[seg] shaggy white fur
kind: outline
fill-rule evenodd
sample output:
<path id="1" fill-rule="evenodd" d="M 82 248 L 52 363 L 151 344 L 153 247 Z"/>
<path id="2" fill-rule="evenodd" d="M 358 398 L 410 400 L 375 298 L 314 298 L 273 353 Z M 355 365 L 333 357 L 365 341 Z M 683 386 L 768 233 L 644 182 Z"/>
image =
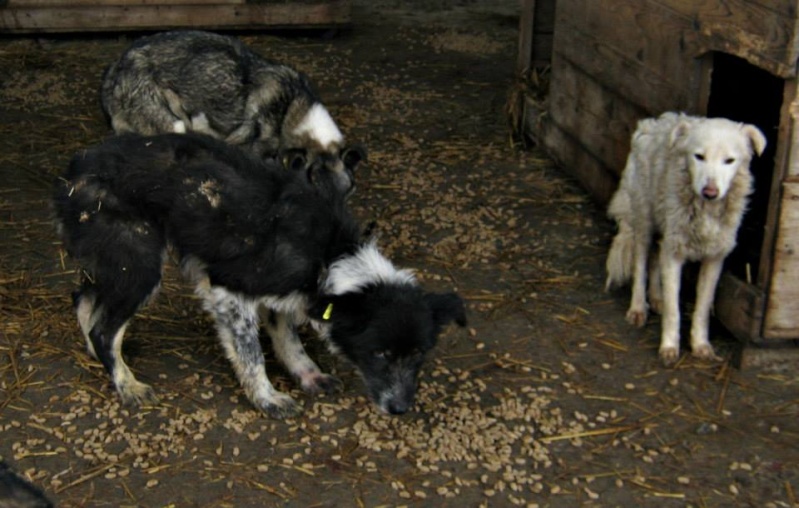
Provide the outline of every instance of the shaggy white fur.
<path id="1" fill-rule="evenodd" d="M 310 107 L 302 121 L 293 131 L 294 135 L 299 136 L 307 135 L 312 139 L 316 140 L 323 148 L 327 148 L 334 144 L 339 144 L 343 143 L 343 136 L 326 108 L 321 103 L 316 103 Z"/>
<path id="2" fill-rule="evenodd" d="M 619 187 L 609 206 L 608 215 L 618 223 L 618 232 L 613 241 L 606 263 L 608 288 L 633 280 L 632 297 L 626 320 L 641 327 L 646 323 L 648 308 L 646 300 L 647 264 L 651 250 L 655 261 L 650 263 L 649 305 L 663 316 L 659 357 L 667 366 L 679 359 L 679 297 L 681 270 L 686 261 L 701 261 L 695 308 L 692 318 L 691 343 L 693 355 L 703 359 L 718 359 L 708 339 L 708 320 L 723 261 L 735 246 L 737 233 L 752 189 L 752 178 L 749 167 L 753 153 L 762 154 L 767 140 L 757 127 L 724 119 L 696 117 L 673 113 L 665 113 L 659 117 L 640 121 L 633 135 L 631 149 Z M 653 240 L 656 235 L 661 236 L 659 254 Z"/>
<path id="3" fill-rule="evenodd" d="M 355 292 L 359 292 L 368 285 L 382 283 L 402 285 L 407 284 L 413 285 L 417 284 L 416 279 L 412 271 L 407 269 L 398 269 L 378 251 L 377 244 L 373 241 L 360 247 L 358 251 L 353 255 L 342 258 L 333 263 L 330 267 L 328 275 L 324 283 L 324 291 L 329 294 L 338 295 Z"/>

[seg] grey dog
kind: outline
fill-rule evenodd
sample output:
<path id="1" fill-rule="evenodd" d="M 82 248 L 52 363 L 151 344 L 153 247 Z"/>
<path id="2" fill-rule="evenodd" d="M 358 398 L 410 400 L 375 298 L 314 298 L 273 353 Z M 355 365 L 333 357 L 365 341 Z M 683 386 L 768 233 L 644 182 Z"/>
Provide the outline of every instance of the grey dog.
<path id="1" fill-rule="evenodd" d="M 137 39 L 105 72 L 101 92 L 102 106 L 115 133 L 155 134 L 192 131 L 206 134 L 253 152 L 259 157 L 279 159 L 288 169 L 305 170 L 312 161 L 320 160 L 335 177 L 338 189 L 346 196 L 354 190 L 354 170 L 366 157 L 364 149 L 359 145 L 347 146 L 336 123 L 313 89 L 306 75 L 289 66 L 266 59 L 249 48 L 239 39 L 209 32 L 185 30 L 165 32 Z"/>

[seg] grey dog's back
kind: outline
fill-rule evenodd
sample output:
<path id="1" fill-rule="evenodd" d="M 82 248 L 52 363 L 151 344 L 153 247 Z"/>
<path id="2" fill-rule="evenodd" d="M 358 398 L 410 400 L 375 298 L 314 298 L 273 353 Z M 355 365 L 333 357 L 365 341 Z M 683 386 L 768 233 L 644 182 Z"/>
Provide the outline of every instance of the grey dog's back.
<path id="1" fill-rule="evenodd" d="M 253 51 L 237 38 L 199 31 L 172 31 L 144 37 L 136 41 L 105 73 L 101 93 L 102 106 L 114 130 L 118 133 L 132 132 L 149 135 L 173 131 L 176 120 L 183 122 L 187 130 L 199 130 L 238 145 L 276 137 L 291 104 L 299 99 L 307 105 L 318 100 L 305 76 L 291 67 L 266 59 Z M 277 150 L 280 140 L 272 139 L 266 149 Z M 207 123 L 203 128 L 195 128 L 200 114 Z M 255 125 L 256 119 L 265 125 Z"/>

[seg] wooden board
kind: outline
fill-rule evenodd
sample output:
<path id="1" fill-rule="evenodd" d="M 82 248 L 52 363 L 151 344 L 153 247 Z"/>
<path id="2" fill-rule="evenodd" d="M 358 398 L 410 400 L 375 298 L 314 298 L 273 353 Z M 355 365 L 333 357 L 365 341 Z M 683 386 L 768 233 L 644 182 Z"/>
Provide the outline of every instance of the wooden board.
<path id="1" fill-rule="evenodd" d="M 520 25 L 519 26 L 520 33 L 516 69 L 517 74 L 521 75 L 528 71 L 532 66 L 533 43 L 535 35 L 534 27 L 536 0 L 522 0 L 521 5 Z"/>
<path id="2" fill-rule="evenodd" d="M 696 93 L 702 63 L 680 50 L 684 33 L 691 31 L 692 21 L 655 2 L 642 2 L 638 0 L 558 0 L 554 52 L 583 70 L 601 84 L 616 93 L 621 101 L 627 101 L 648 112 L 647 117 L 668 110 L 695 111 L 699 97 Z"/>
<path id="3" fill-rule="evenodd" d="M 763 320 L 763 313 L 765 298 L 764 294 L 760 289 L 725 272 L 721 276 L 716 292 L 714 307 L 714 314 L 724 326 L 736 337 L 741 340 L 755 342 L 761 342 L 761 324 Z"/>
<path id="4" fill-rule="evenodd" d="M 522 0 L 519 29 L 519 48 L 516 68 L 519 75 L 523 74 L 530 69 L 548 65 L 552 55 L 556 0 Z"/>
<path id="5" fill-rule="evenodd" d="M 6 8 L 27 9 L 49 7 L 69 8 L 81 6 L 92 6 L 94 7 L 115 6 L 170 5 L 175 5 L 188 4 L 199 5 L 240 4 L 245 4 L 247 0 L 4 0 L 0 0 L 0 4 Z"/>
<path id="6" fill-rule="evenodd" d="M 776 240 L 773 255 L 772 273 L 763 332 L 765 338 L 799 338 L 799 178 L 784 182 Z"/>
<path id="7" fill-rule="evenodd" d="M 597 202 L 604 203 L 609 201 L 617 186 L 617 181 L 613 173 L 609 172 L 606 166 L 583 147 L 580 142 L 554 123 L 551 115 L 541 113 L 534 102 L 528 100 L 525 120 L 528 132 L 534 132 L 536 140 L 548 147 L 557 146 L 559 150 L 550 152 L 556 163 L 567 170 L 576 177 Z"/>
<path id="8" fill-rule="evenodd" d="M 76 32 L 97 31 L 142 30 L 188 27 L 212 29 L 240 29 L 260 27 L 317 27 L 340 26 L 348 24 L 351 18 L 351 0 L 335 0 L 314 2 L 284 3 L 232 4 L 225 0 L 217 5 L 198 2 L 192 4 L 172 3 L 151 4 L 146 0 L 134 3 L 108 4 L 100 0 L 95 5 L 77 4 L 72 6 L 10 7 L 0 8 L 0 33 Z"/>
<path id="9" fill-rule="evenodd" d="M 662 0 L 662 3 L 667 4 L 692 16 L 698 21 L 694 54 L 698 56 L 708 51 L 721 51 L 741 57 L 753 64 L 783 78 L 795 77 L 797 73 L 797 60 L 799 56 L 799 42 L 797 20 L 797 0 L 729 0 L 709 2 L 698 2 L 691 0 Z"/>
<path id="10" fill-rule="evenodd" d="M 756 370 L 766 372 L 771 372 L 795 374 L 799 369 L 799 345 L 795 343 L 797 341 L 787 342 L 783 341 L 780 343 L 768 345 L 771 347 L 747 345 L 742 351 L 738 367 L 742 370 Z"/>

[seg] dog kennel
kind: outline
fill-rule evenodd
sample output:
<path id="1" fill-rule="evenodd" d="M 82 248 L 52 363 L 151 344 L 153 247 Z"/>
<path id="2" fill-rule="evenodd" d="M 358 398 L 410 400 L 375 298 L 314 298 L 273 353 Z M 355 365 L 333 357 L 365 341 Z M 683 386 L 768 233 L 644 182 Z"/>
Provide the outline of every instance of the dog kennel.
<path id="1" fill-rule="evenodd" d="M 799 339 L 799 142 L 797 88 L 797 58 L 799 50 L 799 0 L 714 0 L 697 3 L 673 0 L 523 0 L 517 73 L 523 82 L 546 75 L 550 84 L 544 101 L 539 94 L 529 94 L 525 101 L 523 130 L 544 147 L 563 168 L 572 173 L 603 206 L 609 201 L 624 166 L 636 120 L 669 111 L 724 117 L 757 125 L 768 137 L 768 151 L 751 165 L 757 187 L 739 235 L 739 247 L 727 260 L 715 301 L 716 316 L 734 335 L 750 343 L 788 345 L 785 339 Z"/>
<path id="2" fill-rule="evenodd" d="M 236 29 L 287 28 L 332 28 L 349 25 L 351 14 L 351 0 L 0 0 L 0 33 L 90 32 L 96 31 L 145 30 L 160 30 L 174 28 Z"/>

